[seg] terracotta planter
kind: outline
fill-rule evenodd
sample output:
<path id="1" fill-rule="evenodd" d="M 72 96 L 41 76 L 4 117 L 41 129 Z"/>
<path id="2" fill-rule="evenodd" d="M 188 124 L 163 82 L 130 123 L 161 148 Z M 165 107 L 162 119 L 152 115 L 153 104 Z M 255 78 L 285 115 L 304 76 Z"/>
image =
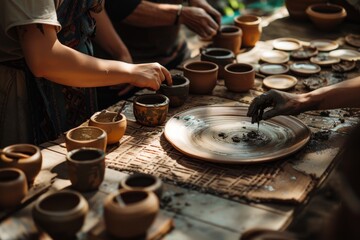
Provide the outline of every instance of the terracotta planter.
<path id="1" fill-rule="evenodd" d="M 83 196 L 74 191 L 66 190 L 61 190 L 63 191 L 48 194 L 41 196 L 36 202 L 32 212 L 33 218 L 38 228 L 46 232 L 54 239 L 73 239 L 78 231 L 80 231 L 82 227 L 89 208 L 87 202 Z"/>
<path id="2" fill-rule="evenodd" d="M 317 4 L 309 6 L 306 10 L 306 13 L 317 28 L 324 31 L 328 31 L 334 29 L 335 29 L 342 23 L 346 16 L 347 15 L 346 11 L 342 6 L 333 4 Z"/>
<path id="3" fill-rule="evenodd" d="M 104 202 L 104 216 L 106 231 L 111 235 L 118 238 L 133 238 L 143 236 L 154 221 L 159 210 L 159 201 L 155 194 L 151 192 L 136 190 L 125 190 L 125 189 L 108 195 Z M 123 204 L 119 204 L 117 198 L 118 194 L 121 197 Z"/>
<path id="4" fill-rule="evenodd" d="M 242 47 L 254 47 L 256 44 L 260 39 L 262 31 L 261 21 L 261 17 L 256 16 L 252 15 L 242 15 L 244 16 L 239 16 L 234 19 L 234 21 L 235 25 L 241 28 L 242 32 Z"/>
<path id="5" fill-rule="evenodd" d="M 102 150 L 95 148 L 82 148 L 78 149 L 75 149 L 67 153 L 66 157 L 67 159 L 67 164 L 68 168 L 69 178 L 72 184 L 72 188 L 84 192 L 88 191 L 97 190 L 104 178 L 105 170 L 105 154 Z"/>
<path id="6" fill-rule="evenodd" d="M 241 46 L 242 42 L 242 31 L 239 27 L 231 25 L 223 25 L 215 36 L 214 35 L 213 41 L 213 45 L 216 47 L 229 49 L 230 50 L 236 54 L 240 51 Z"/>
<path id="7" fill-rule="evenodd" d="M 224 77 L 225 85 L 228 90 L 236 92 L 243 92 L 247 91 L 254 85 L 255 77 L 255 70 L 253 66 L 249 64 L 243 63 L 232 63 L 234 64 L 230 64 L 225 67 L 225 79 Z"/>
<path id="8" fill-rule="evenodd" d="M 157 126 L 163 124 L 165 121 L 167 116 L 170 99 L 164 95 L 160 94 L 144 94 L 139 96 L 134 99 L 133 104 L 133 112 L 137 122 L 142 125 L 149 126 Z"/>
<path id="9" fill-rule="evenodd" d="M 325 3 L 328 1 L 326 0 L 301 0 L 303 1 L 295 0 L 285 0 L 285 5 L 289 13 L 290 17 L 296 20 L 306 20 L 309 18 L 308 17 L 305 11 L 306 11 L 307 7 L 313 4 Z"/>
<path id="10" fill-rule="evenodd" d="M 28 183 L 31 186 L 41 169 L 42 163 L 42 156 L 40 148 L 34 145 L 28 144 L 16 144 L 5 147 L 3 150 L 7 152 L 15 152 L 24 154 L 29 155 L 29 157 L 21 158 L 20 159 L 14 158 L 10 158 L 1 153 L 0 168 L 8 167 L 13 168 L 17 168 L 21 170 L 25 173 Z"/>
<path id="11" fill-rule="evenodd" d="M 107 133 L 103 130 L 100 128 L 93 126 L 79 126 L 81 127 L 74 128 L 70 130 L 67 132 L 65 140 L 67 151 L 69 151 L 83 147 L 89 147 L 96 148 L 100 149 L 104 151 L 106 150 L 107 140 Z"/>
<path id="12" fill-rule="evenodd" d="M 125 115 L 121 114 L 119 120 L 113 121 L 114 118 L 117 114 L 117 112 L 106 111 L 104 112 L 98 112 L 91 116 L 90 120 L 89 121 L 89 126 L 93 126 L 98 127 L 104 130 L 107 134 L 107 144 L 113 144 L 118 143 L 125 133 L 127 125 L 127 120 Z"/>
<path id="13" fill-rule="evenodd" d="M 160 200 L 162 198 L 161 197 L 163 189 L 163 185 L 161 180 L 157 177 L 149 174 L 137 173 L 132 175 L 131 175 L 122 179 L 119 184 L 119 189 L 138 190 L 150 191 L 155 193 Z"/>
<path id="14" fill-rule="evenodd" d="M 190 83 L 190 93 L 197 94 L 211 94 L 216 85 L 218 72 L 218 66 L 214 63 L 206 61 L 198 61 L 194 62 L 189 62 L 184 65 L 184 75 L 189 79 Z"/>
<path id="15" fill-rule="evenodd" d="M 160 88 L 157 92 L 157 93 L 162 94 L 168 97 L 170 101 L 169 106 L 172 107 L 178 107 L 184 104 L 189 94 L 189 84 L 190 84 L 189 80 L 185 77 L 179 74 L 177 74 L 172 76 L 173 81 L 173 85 L 171 86 L 166 85 L 168 84 L 161 84 Z"/>
<path id="16" fill-rule="evenodd" d="M 201 51 L 201 60 L 203 61 L 207 61 L 212 62 L 218 65 L 219 69 L 218 70 L 218 79 L 223 79 L 224 75 L 224 67 L 228 64 L 233 63 L 235 60 L 235 56 L 233 52 L 231 50 L 223 48 L 206 48 Z"/>
<path id="17" fill-rule="evenodd" d="M 28 187 L 26 177 L 23 171 L 19 169 L 13 168 L 4 168 L 0 170 L 0 210 L 5 209 L 12 208 L 20 204 L 22 200 L 27 195 L 28 191 Z"/>

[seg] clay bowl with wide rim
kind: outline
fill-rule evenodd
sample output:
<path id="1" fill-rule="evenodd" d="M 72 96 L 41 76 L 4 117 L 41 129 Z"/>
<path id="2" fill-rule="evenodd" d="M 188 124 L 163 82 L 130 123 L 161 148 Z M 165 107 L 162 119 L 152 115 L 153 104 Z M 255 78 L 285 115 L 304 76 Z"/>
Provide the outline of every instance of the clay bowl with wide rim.
<path id="1" fill-rule="evenodd" d="M 270 51 L 266 51 L 261 54 L 260 60 L 267 63 L 280 64 L 285 63 L 289 61 L 289 54 L 286 52 L 278 50 L 268 50 Z"/>
<path id="2" fill-rule="evenodd" d="M 190 83 L 189 79 L 184 76 L 179 74 L 174 74 L 176 75 L 172 75 L 173 83 L 170 87 L 169 85 L 163 83 L 157 92 L 158 94 L 162 94 L 168 97 L 170 101 L 169 106 L 170 107 L 178 107 L 183 105 L 187 99 L 189 94 L 189 87 Z"/>
<path id="3" fill-rule="evenodd" d="M 54 239 L 72 239 L 75 237 L 76 233 L 80 231 L 84 223 L 89 207 L 85 198 L 80 194 L 74 191 L 68 190 L 64 190 L 43 195 L 36 201 L 36 202 L 33 208 L 32 215 L 37 227 L 49 234 Z"/>
<path id="4" fill-rule="evenodd" d="M 234 17 L 234 22 L 236 26 L 240 27 L 242 31 L 242 46 L 245 47 L 254 47 L 256 44 L 260 39 L 262 31 L 261 21 L 262 21 L 261 17 L 260 17 L 253 15 L 243 15 L 235 18 Z"/>
<path id="5" fill-rule="evenodd" d="M 297 62 L 290 65 L 290 70 L 294 73 L 300 76 L 307 76 L 318 73 L 321 71 L 321 67 L 318 65 L 313 63 L 307 62 Z"/>
<path id="6" fill-rule="evenodd" d="M 224 76 L 224 68 L 226 65 L 234 62 L 236 58 L 235 59 L 235 55 L 231 50 L 224 48 L 206 48 L 201 50 L 201 55 L 200 57 L 201 61 L 207 61 L 212 62 L 218 65 L 219 69 L 218 70 L 218 79 L 222 79 Z"/>
<path id="7" fill-rule="evenodd" d="M 225 66 L 225 70 L 224 83 L 228 90 L 235 92 L 243 92 L 247 91 L 253 87 L 255 79 L 255 69 L 252 65 L 245 63 L 233 63 Z"/>
<path id="8" fill-rule="evenodd" d="M 134 174 L 126 177 L 121 180 L 118 187 L 119 189 L 138 190 L 150 191 L 155 193 L 160 200 L 161 198 L 163 189 L 163 185 L 161 180 L 157 177 L 149 174 L 140 173 L 136 173 Z"/>
<path id="9" fill-rule="evenodd" d="M 24 172 L 19 169 L 13 168 L 2 168 L 0 171 L 0 210 L 5 209 L 13 208 L 20 204 L 23 199 L 24 199 L 28 192 L 28 188 L 26 176 L 25 176 Z"/>
<path id="10" fill-rule="evenodd" d="M 300 60 L 305 60 L 309 59 L 314 56 L 318 54 L 318 51 L 316 47 L 312 46 L 303 46 L 303 47 L 297 50 L 291 52 L 290 55 L 293 59 Z"/>
<path id="11" fill-rule="evenodd" d="M 0 167 L 4 167 L 17 168 L 23 171 L 27 177 L 27 181 L 30 187 L 32 185 L 36 177 L 39 173 L 41 169 L 42 163 L 42 154 L 40 148 L 34 145 L 30 144 L 13 144 L 15 145 L 10 145 L 4 148 L 3 151 L 7 152 L 22 153 L 27 155 L 30 157 L 19 158 L 21 159 L 15 158 L 11 158 L 5 155 L 6 154 L 1 154 Z"/>
<path id="12" fill-rule="evenodd" d="M 225 48 L 230 50 L 236 54 L 239 52 L 242 44 L 242 33 L 243 35 L 241 28 L 238 27 L 233 25 L 222 25 L 219 30 L 217 34 L 215 35 L 213 39 L 213 43 L 214 47 Z"/>
<path id="13" fill-rule="evenodd" d="M 168 97 L 162 94 L 145 94 L 135 97 L 133 103 L 133 112 L 136 120 L 139 124 L 152 127 L 154 126 L 158 126 L 164 123 L 166 119 L 168 111 L 170 101 Z"/>
<path id="14" fill-rule="evenodd" d="M 122 189 L 117 192 L 109 194 L 104 201 L 104 216 L 106 231 L 112 236 L 120 238 L 134 238 L 144 236 L 149 228 L 151 226 L 155 219 L 159 210 L 159 201 L 155 193 L 149 191 L 137 190 L 132 190 Z"/>
<path id="15" fill-rule="evenodd" d="M 72 150 L 77 149 L 83 147 L 91 147 L 100 149 L 104 151 L 106 150 L 107 140 L 107 133 L 102 129 L 98 127 L 92 126 L 81 126 L 72 129 L 67 132 L 65 138 L 66 147 L 68 152 Z"/>
<path id="16" fill-rule="evenodd" d="M 265 63 L 260 65 L 259 72 L 266 75 L 273 75 L 284 74 L 288 72 L 289 70 L 289 66 L 285 64 L 277 64 Z"/>
<path id="17" fill-rule="evenodd" d="M 94 114 L 90 117 L 89 122 L 89 126 L 93 126 L 98 127 L 104 130 L 107 134 L 107 144 L 113 144 L 118 143 L 125 133 L 127 125 L 127 119 L 125 115 L 121 113 L 119 119 L 114 121 L 114 119 L 117 115 L 117 112 L 109 111 L 102 111 Z"/>
<path id="18" fill-rule="evenodd" d="M 272 75 L 263 79 L 263 85 L 268 88 L 271 89 L 283 90 L 288 90 L 292 88 L 296 85 L 298 81 L 297 78 L 294 77 L 289 75 Z"/>
<path id="19" fill-rule="evenodd" d="M 219 68 L 217 64 L 211 62 L 205 61 L 197 61 L 193 62 L 189 62 L 184 65 L 184 75 L 189 79 L 190 83 L 190 93 L 197 94 L 211 94 L 216 85 L 217 81 L 218 71 Z"/>
<path id="20" fill-rule="evenodd" d="M 306 9 L 306 13 L 311 20 L 317 28 L 324 31 L 328 31 L 334 29 L 341 24 L 347 15 L 346 11 L 342 6 L 333 4 L 325 3 L 321 4 L 315 4 L 311 5 Z"/>

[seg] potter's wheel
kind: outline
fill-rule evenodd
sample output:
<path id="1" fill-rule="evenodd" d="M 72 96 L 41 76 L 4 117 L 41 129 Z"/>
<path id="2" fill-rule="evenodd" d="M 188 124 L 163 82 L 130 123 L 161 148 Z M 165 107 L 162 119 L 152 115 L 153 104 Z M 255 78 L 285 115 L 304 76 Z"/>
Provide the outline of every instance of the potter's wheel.
<path id="1" fill-rule="evenodd" d="M 278 116 L 266 121 L 261 121 L 258 129 L 258 124 L 251 124 L 250 118 L 246 117 L 247 107 L 230 107 L 208 106 L 194 108 L 177 114 L 170 119 L 166 124 L 164 133 L 167 140 L 178 150 L 184 154 L 199 159 L 218 163 L 237 164 L 244 164 L 271 161 L 287 156 L 295 152 L 304 146 L 310 138 L 310 129 L 299 120 L 293 117 L 287 116 Z"/>

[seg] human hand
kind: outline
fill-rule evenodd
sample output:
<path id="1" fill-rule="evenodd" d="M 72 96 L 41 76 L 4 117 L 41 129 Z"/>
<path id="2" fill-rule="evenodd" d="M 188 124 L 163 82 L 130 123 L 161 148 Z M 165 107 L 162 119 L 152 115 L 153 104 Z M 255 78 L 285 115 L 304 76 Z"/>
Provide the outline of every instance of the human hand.
<path id="1" fill-rule="evenodd" d="M 147 63 L 145 64 L 130 64 L 131 68 L 130 72 L 132 77 L 133 77 L 131 83 L 134 87 L 135 86 L 143 88 L 149 88 L 153 90 L 158 90 L 160 87 L 161 83 L 165 80 L 166 80 L 168 85 L 172 85 L 172 80 L 170 72 L 164 67 L 158 63 Z"/>
<path id="2" fill-rule="evenodd" d="M 205 0 L 189 0 L 190 5 L 192 6 L 201 8 L 205 10 L 216 22 L 219 26 L 221 23 L 221 13 L 219 12 L 214 8 Z"/>
<path id="3" fill-rule="evenodd" d="M 279 115 L 292 115 L 299 114 L 303 108 L 299 95 L 295 94 L 288 93 L 276 90 L 270 90 L 270 91 L 259 96 L 254 99 L 250 105 L 247 114 L 247 116 L 252 118 L 252 123 L 257 122 L 263 119 L 265 120 L 273 117 Z M 265 112 L 264 111 L 267 107 L 272 107 L 271 109 Z"/>

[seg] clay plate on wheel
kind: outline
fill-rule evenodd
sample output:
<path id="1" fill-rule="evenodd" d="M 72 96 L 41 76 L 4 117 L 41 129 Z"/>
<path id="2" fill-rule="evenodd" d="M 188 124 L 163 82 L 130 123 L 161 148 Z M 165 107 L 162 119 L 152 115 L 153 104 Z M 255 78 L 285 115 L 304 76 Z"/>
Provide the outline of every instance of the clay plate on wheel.
<path id="1" fill-rule="evenodd" d="M 316 47 L 318 51 L 331 51 L 336 49 L 340 46 L 339 45 L 337 42 L 331 40 L 323 39 L 318 39 L 310 42 L 310 46 Z"/>
<path id="2" fill-rule="evenodd" d="M 177 150 L 190 157 L 217 163 L 236 164 L 246 164 L 272 161 L 290 155 L 302 148 L 310 139 L 310 132 L 309 128 L 296 118 L 291 116 L 278 116 L 266 121 L 261 121 L 258 129 L 258 124 L 251 124 L 251 119 L 246 116 L 248 107 L 209 106 L 193 108 L 175 115 L 166 123 L 164 133 L 166 138 Z"/>
<path id="3" fill-rule="evenodd" d="M 296 39 L 292 38 L 278 38 L 273 41 L 273 47 L 278 50 L 288 51 L 292 51 L 300 49 L 302 45 L 300 41 Z"/>
<path id="4" fill-rule="evenodd" d="M 305 62 L 298 62 L 290 65 L 290 70 L 295 73 L 299 75 L 305 76 L 317 73 L 321 71 L 321 67 L 316 64 Z"/>
<path id="5" fill-rule="evenodd" d="M 295 77 L 288 75 L 274 75 L 267 77 L 263 80 L 263 84 L 268 88 L 282 90 L 287 90 L 293 87 L 297 84 L 297 80 Z"/>
<path id="6" fill-rule="evenodd" d="M 354 47 L 360 48 L 360 35 L 356 34 L 350 34 L 345 37 L 345 42 L 350 45 Z"/>
<path id="7" fill-rule="evenodd" d="M 286 73 L 289 71 L 289 67 L 285 64 L 276 64 L 264 63 L 266 64 L 261 64 L 259 68 L 260 73 L 267 75 L 285 74 Z"/>
<path id="8" fill-rule="evenodd" d="M 318 52 L 317 48 L 315 47 L 304 47 L 306 46 L 302 47 L 302 48 L 291 52 L 290 56 L 295 59 L 300 60 L 304 60 L 308 59 L 313 56 L 315 56 Z"/>
<path id="9" fill-rule="evenodd" d="M 317 56 L 310 58 L 310 62 L 311 62 L 320 66 L 329 66 L 333 64 L 339 63 L 341 58 L 331 57 L 327 54 L 318 54 Z"/>
<path id="10" fill-rule="evenodd" d="M 353 61 L 351 60 L 357 61 L 355 60 L 360 60 L 360 52 L 359 52 L 355 50 L 345 49 L 339 49 L 337 50 L 331 51 L 329 54 L 329 56 L 333 57 L 337 57 L 341 59 L 342 60 Z"/>
<path id="11" fill-rule="evenodd" d="M 277 64 L 286 63 L 288 60 L 289 62 L 289 54 L 285 52 L 276 50 L 269 50 L 271 51 L 266 51 L 262 54 L 260 59 L 265 62 L 270 63 Z"/>

